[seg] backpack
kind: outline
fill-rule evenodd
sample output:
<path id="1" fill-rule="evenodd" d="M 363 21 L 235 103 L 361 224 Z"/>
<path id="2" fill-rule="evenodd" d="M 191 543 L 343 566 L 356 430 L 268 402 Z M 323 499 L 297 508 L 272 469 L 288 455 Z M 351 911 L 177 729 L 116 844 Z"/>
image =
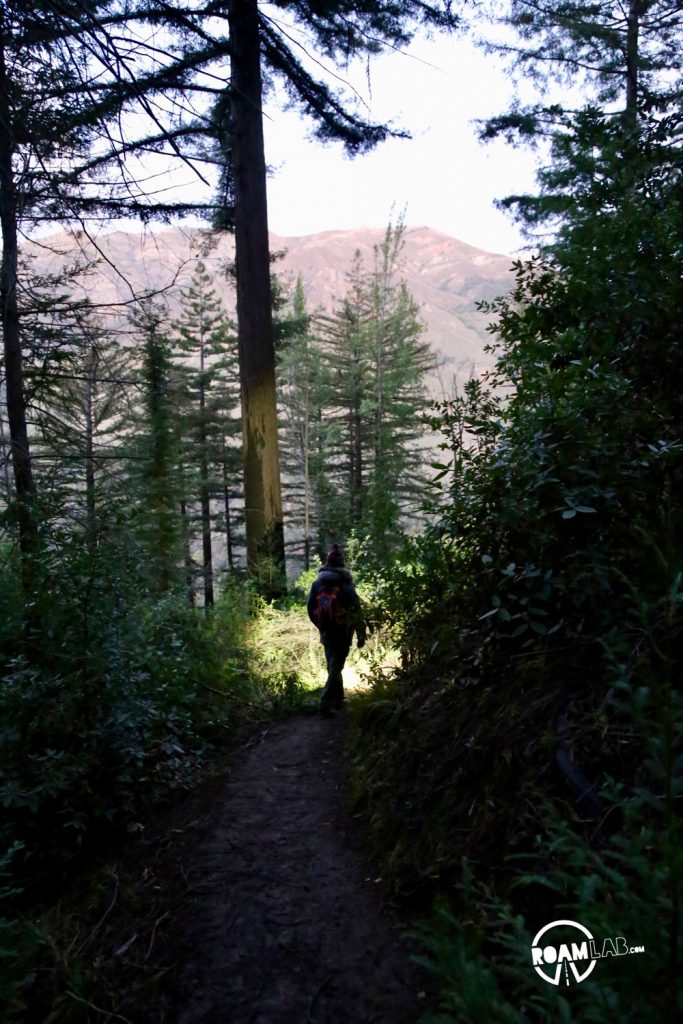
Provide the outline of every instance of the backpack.
<path id="1" fill-rule="evenodd" d="M 343 614 L 340 602 L 340 586 L 335 584 L 321 584 L 316 595 L 316 603 L 314 613 L 315 622 L 319 630 L 324 631 L 328 629 L 338 627 L 341 623 Z"/>

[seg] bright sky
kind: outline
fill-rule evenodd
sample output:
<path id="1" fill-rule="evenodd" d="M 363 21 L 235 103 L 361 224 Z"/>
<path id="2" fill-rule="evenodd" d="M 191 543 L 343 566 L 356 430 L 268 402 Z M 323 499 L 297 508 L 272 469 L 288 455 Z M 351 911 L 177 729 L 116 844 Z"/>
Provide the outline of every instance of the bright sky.
<path id="1" fill-rule="evenodd" d="M 296 111 L 283 111 L 280 95 L 272 98 L 265 108 L 266 157 L 273 171 L 269 184 L 269 215 L 271 230 L 280 235 L 301 235 L 325 230 L 387 225 L 393 206 L 395 215 L 406 207 L 406 224 L 431 226 L 488 251 L 512 253 L 524 244 L 519 230 L 508 215 L 495 208 L 494 201 L 511 193 L 534 189 L 535 155 L 500 142 L 484 145 L 477 141 L 474 120 L 506 111 L 512 95 L 512 85 L 499 60 L 479 50 L 470 39 L 441 36 L 432 40 L 416 39 L 407 54 L 392 53 L 373 60 L 369 117 L 377 121 L 391 120 L 412 134 L 412 140 L 389 140 L 368 154 L 349 160 L 338 145 L 322 146 L 306 137 L 311 128 Z M 353 84 L 367 96 L 363 72 L 353 75 Z"/>

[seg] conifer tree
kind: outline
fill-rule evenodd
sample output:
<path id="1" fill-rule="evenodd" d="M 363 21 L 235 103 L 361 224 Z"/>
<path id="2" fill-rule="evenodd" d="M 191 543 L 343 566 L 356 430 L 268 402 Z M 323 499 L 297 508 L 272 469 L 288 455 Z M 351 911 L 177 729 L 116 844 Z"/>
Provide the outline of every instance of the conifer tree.
<path id="1" fill-rule="evenodd" d="M 327 503 L 328 515 L 322 526 L 326 539 L 334 535 L 348 536 L 351 531 L 369 534 L 374 555 L 379 559 L 387 558 L 396 544 L 399 524 L 416 513 L 423 480 L 422 471 L 423 454 L 418 443 L 423 432 L 419 414 L 427 405 L 425 377 L 434 360 L 423 338 L 418 308 L 398 274 L 404 230 L 401 223 L 389 227 L 382 243 L 375 247 L 373 269 L 367 271 L 358 252 L 348 279 L 348 293 L 335 315 L 320 320 L 319 335 L 330 376 L 324 411 L 325 432 L 324 441 L 325 463 L 318 486 Z"/>
<path id="2" fill-rule="evenodd" d="M 419 446 L 424 430 L 420 415 L 427 407 L 426 373 L 434 367 L 434 358 L 427 343 L 422 340 L 424 327 L 419 317 L 419 309 L 403 281 L 395 281 L 402 239 L 402 229 L 388 229 L 384 242 L 376 251 L 372 288 L 372 315 L 370 321 L 370 342 L 374 355 L 374 369 L 372 477 L 368 489 L 371 534 L 379 560 L 386 560 L 395 548 L 398 538 L 394 535 L 400 519 L 414 516 L 419 508 L 424 487 L 424 450 Z"/>
<path id="3" fill-rule="evenodd" d="M 235 510 L 231 506 L 231 493 L 235 493 L 236 462 L 240 454 L 235 441 L 240 422 L 234 415 L 239 407 L 239 386 L 235 335 L 204 263 L 199 260 L 188 289 L 183 292 L 183 312 L 174 327 L 178 337 L 176 352 L 182 359 L 182 369 L 185 382 L 183 409 L 183 459 L 191 481 L 193 472 L 197 480 L 201 525 L 204 603 L 206 609 L 214 603 L 214 557 L 212 535 L 215 516 L 212 500 L 219 494 L 222 499 L 227 562 L 229 568 L 234 568 Z"/>
<path id="4" fill-rule="evenodd" d="M 600 106 L 621 104 L 625 124 L 635 126 L 639 110 L 674 98 L 678 89 L 675 72 L 681 70 L 679 34 L 683 25 L 681 5 L 673 0 L 608 0 L 599 4 L 586 0 L 571 0 L 561 3 L 531 3 L 526 0 L 512 0 L 501 14 L 500 3 L 491 12 L 496 23 L 502 21 L 513 29 L 517 40 L 495 45 L 491 48 L 512 54 L 523 71 L 535 81 L 552 78 L 562 81 L 578 79 L 593 87 L 595 99 Z"/>
<path id="5" fill-rule="evenodd" d="M 248 549 L 250 568 L 258 576 L 261 557 L 267 565 L 279 564 L 284 571 L 284 542 L 279 475 L 275 381 L 274 335 L 269 300 L 269 261 L 267 227 L 266 182 L 262 118 L 262 67 L 283 80 L 291 96 L 314 121 L 317 136 L 325 140 L 341 140 L 350 154 L 369 149 L 393 133 L 386 125 L 371 124 L 357 115 L 323 83 L 312 76 L 297 57 L 287 32 L 252 0 L 232 0 L 227 6 L 230 39 L 231 89 L 217 102 L 214 111 L 218 146 L 230 168 L 224 177 L 222 194 L 231 207 L 236 236 L 237 304 L 240 346 Z M 408 43 L 418 24 L 449 30 L 458 23 L 449 3 L 314 3 L 296 1 L 281 4 L 313 37 L 322 57 L 347 61 L 354 55 L 378 53 L 385 47 Z"/>
<path id="6" fill-rule="evenodd" d="M 224 186 L 213 207 L 236 231 L 241 368 L 250 563 L 257 574 L 262 548 L 266 564 L 282 566 L 282 521 L 279 492 L 272 322 L 268 300 L 269 270 L 262 122 L 262 70 L 282 79 L 324 139 L 340 139 L 350 153 L 362 152 L 397 131 L 366 121 L 303 66 L 288 35 L 266 6 L 251 0 L 169 6 L 146 0 L 123 6 L 104 0 L 86 5 L 72 3 L 4 4 L 0 13 L 0 219 L 4 243 L 0 282 L 5 350 L 7 407 L 22 551 L 28 556 L 36 534 L 30 512 L 34 487 L 25 412 L 26 400 L 16 306 L 18 220 L 32 217 L 77 218 L 90 213 L 150 215 L 207 206 L 207 202 L 165 202 L 130 172 L 129 156 L 140 151 L 160 153 L 190 165 L 204 182 L 202 140 L 213 139 Z M 297 3 L 280 4 L 313 39 L 321 57 L 337 61 L 407 43 L 420 25 L 449 31 L 458 23 L 449 3 Z M 168 33 L 163 48 L 140 30 L 161 27 Z M 136 109 L 146 123 L 138 137 L 126 116 Z M 215 99 L 211 114 L 201 101 Z"/>
<path id="7" fill-rule="evenodd" d="M 222 506 L 216 517 L 216 528 L 222 530 L 225 544 L 227 569 L 231 573 L 238 569 L 238 552 L 244 548 L 244 492 L 242 476 L 243 467 L 240 404 L 239 370 L 236 335 L 229 332 L 227 338 L 228 346 L 219 357 L 215 365 L 217 375 L 212 402 L 212 416 L 216 426 L 216 447 L 214 457 L 217 466 L 219 501 Z"/>
<path id="8" fill-rule="evenodd" d="M 319 321 L 319 335 L 328 367 L 329 392 L 324 411 L 323 447 L 325 464 L 322 468 L 321 495 L 325 510 L 321 525 L 321 539 L 324 547 L 329 537 L 337 533 L 346 536 L 363 522 L 366 510 L 365 502 L 372 440 L 372 424 L 367 415 L 372 399 L 374 377 L 368 330 L 371 317 L 371 301 L 361 257 L 357 251 L 349 274 L 347 294 L 335 314 Z"/>
<path id="9" fill-rule="evenodd" d="M 135 402 L 134 396 L 138 381 L 135 355 L 129 347 L 122 346 L 116 333 L 106 330 L 88 302 L 71 310 L 67 323 L 60 328 L 68 336 L 68 349 L 52 354 L 56 369 L 40 370 L 43 380 L 35 394 L 37 369 L 30 368 L 28 379 L 34 390 L 32 398 L 36 431 L 36 454 L 39 467 L 47 460 L 52 481 L 83 527 L 90 546 L 96 542 L 102 507 L 114 500 L 120 487 L 127 460 L 131 458 L 127 421 Z M 34 324 L 34 338 L 39 330 Z"/>
<path id="10" fill-rule="evenodd" d="M 671 116 L 672 109 L 680 105 L 680 77 L 683 66 L 680 42 L 683 19 L 681 5 L 670 0 L 632 0 L 597 4 L 582 0 L 559 4 L 532 4 L 522 0 L 511 0 L 504 20 L 515 32 L 514 42 L 489 44 L 491 49 L 509 54 L 514 64 L 540 86 L 555 81 L 581 85 L 587 102 L 579 109 L 561 102 L 514 105 L 510 111 L 482 122 L 481 135 L 486 140 L 502 135 L 525 142 L 547 139 L 551 141 L 551 164 L 540 172 L 541 195 L 509 195 L 500 205 L 514 210 L 522 222 L 531 228 L 547 222 L 552 228 L 583 210 L 589 219 L 601 208 L 591 203 L 600 182 L 615 181 L 605 162 L 619 161 L 622 165 L 620 186 L 627 191 L 637 181 L 642 152 L 653 144 L 658 148 L 666 138 L 680 139 L 680 119 Z M 662 117 L 661 131 L 652 133 L 653 117 Z M 496 21 L 501 17 L 498 4 L 491 14 Z M 650 138 L 639 139 L 642 130 Z"/>
<path id="11" fill-rule="evenodd" d="M 180 577 L 179 566 L 184 563 L 182 524 L 180 517 L 179 425 L 177 415 L 178 394 L 173 389 L 172 343 L 163 326 L 168 322 L 167 309 L 159 303 L 146 302 L 133 317 L 132 325 L 142 348 L 141 378 L 143 382 L 143 392 L 138 427 L 138 447 L 141 456 L 140 469 L 137 474 L 140 497 L 138 503 L 139 530 L 149 569 L 149 586 L 152 593 L 165 594 L 175 586 Z"/>
<path id="12" fill-rule="evenodd" d="M 297 535 L 289 543 L 290 551 L 302 550 L 304 570 L 310 567 L 314 549 L 316 532 L 319 527 L 320 489 L 322 470 L 319 437 L 323 415 L 326 376 L 320 349 L 316 342 L 312 327 L 312 318 L 308 313 L 302 279 L 299 275 L 295 285 L 287 329 L 278 351 L 279 400 L 281 412 L 280 432 L 284 491 L 288 524 Z"/>

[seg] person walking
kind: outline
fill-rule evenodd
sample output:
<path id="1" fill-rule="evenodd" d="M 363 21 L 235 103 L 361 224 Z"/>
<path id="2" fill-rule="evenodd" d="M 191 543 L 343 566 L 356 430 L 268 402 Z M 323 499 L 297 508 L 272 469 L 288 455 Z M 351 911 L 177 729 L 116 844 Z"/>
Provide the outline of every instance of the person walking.
<path id="1" fill-rule="evenodd" d="M 365 643 L 366 633 L 360 601 L 354 586 L 352 574 L 345 566 L 344 556 L 339 544 L 335 543 L 330 549 L 311 588 L 307 604 L 308 616 L 320 632 L 320 640 L 324 647 L 328 672 L 327 679 L 319 704 L 321 714 L 326 717 L 331 716 L 342 707 L 344 696 L 342 671 L 351 646 L 354 632 L 357 636 L 357 647 L 362 648 Z"/>

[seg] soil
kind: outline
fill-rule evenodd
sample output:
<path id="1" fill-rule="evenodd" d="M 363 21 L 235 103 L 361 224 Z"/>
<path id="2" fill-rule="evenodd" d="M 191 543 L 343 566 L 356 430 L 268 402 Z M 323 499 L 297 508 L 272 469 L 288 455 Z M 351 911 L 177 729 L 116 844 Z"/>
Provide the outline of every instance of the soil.
<path id="1" fill-rule="evenodd" d="M 160 1002 L 147 1007 L 147 1019 L 165 1024 L 415 1024 L 431 999 L 424 979 L 411 958 L 412 950 L 384 894 L 381 879 L 370 865 L 356 822 L 346 809 L 343 752 L 345 714 L 329 719 L 303 714 L 262 728 L 248 746 L 237 752 L 230 773 L 211 787 L 212 813 L 192 839 L 176 850 L 178 876 L 183 878 L 185 895 L 163 932 L 167 970 Z"/>

